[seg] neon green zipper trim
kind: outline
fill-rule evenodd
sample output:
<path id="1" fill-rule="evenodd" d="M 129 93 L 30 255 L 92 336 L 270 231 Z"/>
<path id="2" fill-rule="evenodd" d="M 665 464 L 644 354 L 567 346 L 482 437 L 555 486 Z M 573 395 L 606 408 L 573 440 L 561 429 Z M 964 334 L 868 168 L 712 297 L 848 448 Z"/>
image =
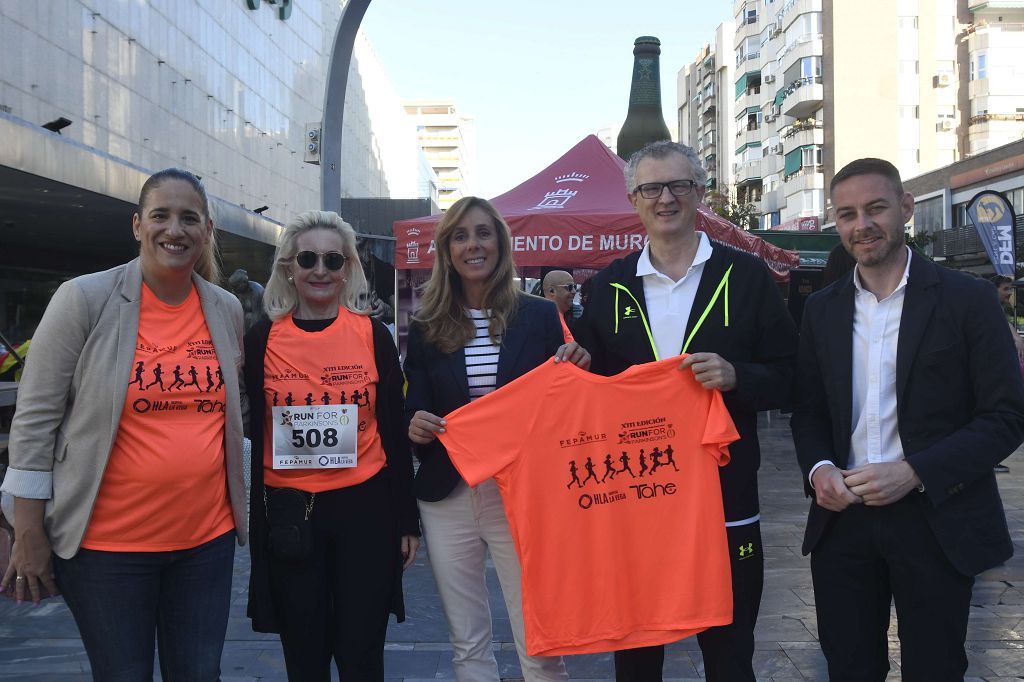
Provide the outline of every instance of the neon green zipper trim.
<path id="1" fill-rule="evenodd" d="M 642 307 L 629 289 L 623 285 L 615 282 L 610 283 L 616 290 L 615 321 L 615 333 L 618 334 L 619 308 L 618 304 L 619 300 L 619 291 L 625 291 L 635 303 L 642 321 L 654 355 L 655 362 L 661 359 L 658 353 L 650 327 Z"/>
<path id="2" fill-rule="evenodd" d="M 689 346 L 697 332 L 699 330 L 724 289 L 725 294 L 724 303 L 724 326 L 729 328 L 729 305 L 728 282 L 733 265 L 730 264 L 714 293 L 708 305 L 701 315 L 697 323 L 684 344 L 681 352 L 685 354 Z"/>
<path id="3" fill-rule="evenodd" d="M 704 310 L 685 342 L 681 352 L 685 355 L 690 344 L 708 316 L 724 289 L 724 326 L 729 328 L 729 277 L 733 266 L 731 263 L 718 285 L 709 303 Z M 656 346 L 651 329 L 642 307 L 629 289 L 625 286 L 612 281 L 611 285 L 615 290 L 615 316 L 614 333 L 618 334 L 619 324 L 619 291 L 625 291 L 637 306 L 637 310 L 642 321 L 656 362 L 661 359 Z"/>

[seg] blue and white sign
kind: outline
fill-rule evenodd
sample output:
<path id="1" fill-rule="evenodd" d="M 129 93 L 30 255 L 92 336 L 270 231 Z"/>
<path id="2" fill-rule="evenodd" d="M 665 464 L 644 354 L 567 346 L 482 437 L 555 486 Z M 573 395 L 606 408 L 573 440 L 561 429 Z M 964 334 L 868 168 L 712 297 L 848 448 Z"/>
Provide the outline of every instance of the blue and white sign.
<path id="1" fill-rule="evenodd" d="M 1015 218 L 1012 207 L 1002 194 L 994 191 L 987 190 L 979 193 L 973 198 L 968 207 L 968 214 L 991 261 L 997 274 L 1008 276 L 1015 279 L 1016 249 L 1014 232 Z"/>

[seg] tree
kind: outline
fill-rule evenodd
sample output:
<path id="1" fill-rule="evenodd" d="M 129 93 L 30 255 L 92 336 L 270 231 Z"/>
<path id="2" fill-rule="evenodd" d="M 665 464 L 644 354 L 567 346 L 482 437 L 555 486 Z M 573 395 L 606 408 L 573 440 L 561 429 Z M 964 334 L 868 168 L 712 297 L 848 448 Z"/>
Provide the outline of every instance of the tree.
<path id="1" fill-rule="evenodd" d="M 726 184 L 706 193 L 705 202 L 718 215 L 728 220 L 742 229 L 746 230 L 757 229 L 760 212 L 756 205 L 739 197 L 734 189 Z"/>

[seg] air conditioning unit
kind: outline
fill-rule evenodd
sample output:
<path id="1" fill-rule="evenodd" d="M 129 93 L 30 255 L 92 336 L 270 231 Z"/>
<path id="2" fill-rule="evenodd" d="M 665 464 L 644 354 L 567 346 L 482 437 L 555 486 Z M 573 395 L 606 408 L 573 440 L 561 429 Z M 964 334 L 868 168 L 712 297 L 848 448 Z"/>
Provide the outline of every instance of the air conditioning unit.
<path id="1" fill-rule="evenodd" d="M 776 78 L 774 74 L 766 74 L 763 78 L 763 82 L 766 83 L 770 83 L 775 82 Z"/>
<path id="2" fill-rule="evenodd" d="M 952 81 L 952 74 L 948 73 L 938 73 L 933 78 L 933 87 L 936 88 L 943 87 L 947 87 L 951 85 Z"/>
<path id="3" fill-rule="evenodd" d="M 943 132 L 952 131 L 955 127 L 955 123 L 953 119 L 947 119 L 949 118 L 940 120 L 937 124 L 935 128 L 939 131 L 945 131 Z"/>
<path id="4" fill-rule="evenodd" d="M 776 116 L 772 114 L 765 114 L 764 117 L 764 121 L 767 122 L 771 122 L 775 120 Z"/>

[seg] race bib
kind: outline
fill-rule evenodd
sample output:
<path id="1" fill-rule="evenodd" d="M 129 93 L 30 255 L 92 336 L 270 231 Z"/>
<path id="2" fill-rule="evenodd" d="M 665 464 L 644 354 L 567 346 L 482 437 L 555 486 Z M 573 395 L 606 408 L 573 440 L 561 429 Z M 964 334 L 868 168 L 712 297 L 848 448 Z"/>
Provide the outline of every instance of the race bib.
<path id="1" fill-rule="evenodd" d="M 273 433 L 273 469 L 317 469 L 350 468 L 357 466 L 358 407 L 354 405 L 314 405 L 272 407 Z"/>

